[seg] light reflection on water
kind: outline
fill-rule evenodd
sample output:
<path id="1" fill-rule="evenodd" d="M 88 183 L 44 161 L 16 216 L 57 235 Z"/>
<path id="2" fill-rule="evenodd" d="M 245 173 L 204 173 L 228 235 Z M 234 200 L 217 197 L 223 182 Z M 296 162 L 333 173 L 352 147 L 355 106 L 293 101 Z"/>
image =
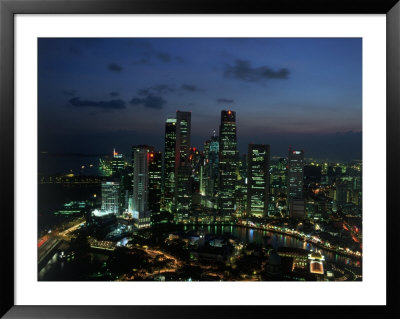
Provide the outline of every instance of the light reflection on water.
<path id="1" fill-rule="evenodd" d="M 340 263 L 348 265 L 360 266 L 360 262 L 324 249 L 320 249 L 319 247 L 300 239 L 290 236 L 258 229 L 250 229 L 245 227 L 231 226 L 216 226 L 212 227 L 208 226 L 207 228 L 203 228 L 207 232 L 211 234 L 221 234 L 225 232 L 231 233 L 241 241 L 241 242 L 263 244 L 265 236 L 268 236 L 267 244 L 269 244 L 275 249 L 282 247 L 286 247 L 299 248 L 311 251 L 316 249 L 320 250 L 328 262 Z M 198 229 L 202 226 L 192 226 L 191 229 Z M 189 228 L 185 226 L 186 231 Z"/>

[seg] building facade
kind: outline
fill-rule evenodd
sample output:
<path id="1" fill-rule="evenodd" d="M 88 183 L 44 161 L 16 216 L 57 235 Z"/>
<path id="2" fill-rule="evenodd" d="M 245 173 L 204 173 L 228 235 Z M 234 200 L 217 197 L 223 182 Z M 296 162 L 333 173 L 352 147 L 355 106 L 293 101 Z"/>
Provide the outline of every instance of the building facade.
<path id="1" fill-rule="evenodd" d="M 176 134 L 175 157 L 175 199 L 174 203 L 175 209 L 174 219 L 179 222 L 186 221 L 189 219 L 190 215 L 192 200 L 192 185 L 191 180 L 192 172 L 190 156 L 191 130 L 191 112 L 186 112 L 176 111 Z"/>
<path id="2" fill-rule="evenodd" d="M 237 148 L 236 125 L 236 112 L 229 110 L 223 110 L 221 113 L 221 118 L 219 140 L 219 178 L 218 207 L 220 218 L 226 221 L 230 220 L 235 211 L 235 189 L 237 177 L 236 173 L 237 159 Z"/>
<path id="3" fill-rule="evenodd" d="M 288 176 L 287 180 L 288 184 L 287 191 L 287 205 L 290 217 L 295 218 L 303 218 L 305 215 L 304 200 L 303 195 L 304 173 L 304 150 L 294 150 L 291 148 L 289 148 L 288 155 Z"/>
<path id="4" fill-rule="evenodd" d="M 102 200 L 101 211 L 105 213 L 109 213 L 118 214 L 119 212 L 119 186 L 120 186 L 118 182 L 102 182 Z"/>
<path id="5" fill-rule="evenodd" d="M 176 139 L 176 118 L 167 118 L 165 125 L 165 133 L 164 156 L 164 167 L 163 190 L 163 196 L 164 204 L 165 208 L 169 211 L 173 211 L 173 207 L 175 192 L 175 161 Z"/>
<path id="6" fill-rule="evenodd" d="M 252 216 L 261 217 L 266 217 L 268 214 L 269 182 L 270 147 L 270 145 L 262 144 L 248 144 L 248 152 L 247 193 L 247 214 Z"/>
<path id="7" fill-rule="evenodd" d="M 148 207 L 151 213 L 152 214 L 159 213 L 161 205 L 161 195 L 162 173 L 162 152 L 150 152 L 148 156 L 148 171 L 149 177 L 148 188 L 149 186 L 148 193 Z"/>
<path id="8" fill-rule="evenodd" d="M 149 187 L 149 164 L 148 166 L 150 149 L 145 146 L 139 146 L 133 153 L 134 159 L 133 182 L 133 217 L 138 228 L 150 227 L 150 220 L 151 214 L 148 203 Z"/>

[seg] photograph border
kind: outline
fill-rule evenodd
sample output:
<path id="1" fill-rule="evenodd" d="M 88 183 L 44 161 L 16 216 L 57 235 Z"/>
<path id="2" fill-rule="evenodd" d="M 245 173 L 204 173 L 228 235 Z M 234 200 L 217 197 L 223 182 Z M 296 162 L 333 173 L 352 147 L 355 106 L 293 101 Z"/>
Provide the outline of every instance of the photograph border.
<path id="1" fill-rule="evenodd" d="M 0 193 L 2 230 L 0 235 L 2 245 L 0 287 L 0 315 L 6 318 L 127 318 L 191 317 L 196 318 L 238 317 L 251 315 L 307 317 L 319 308 L 330 316 L 338 315 L 345 318 L 365 314 L 387 318 L 399 316 L 396 291 L 400 277 L 395 273 L 396 245 L 400 240 L 394 236 L 399 221 L 395 198 L 398 188 L 396 183 L 399 179 L 399 144 L 400 129 L 399 125 L 400 109 L 400 3 L 396 0 L 315 0 L 249 1 L 231 1 L 227 4 L 221 1 L 149 0 L 71 0 L 33 1 L 19 0 L 0 0 L 0 172 L 0 179 L 3 185 Z M 387 301 L 386 306 L 226 306 L 27 306 L 15 305 L 14 268 L 14 226 L 15 191 L 14 120 L 14 14 L 386 14 L 386 62 L 387 90 L 386 121 L 387 169 L 386 173 L 387 187 L 386 265 Z"/>

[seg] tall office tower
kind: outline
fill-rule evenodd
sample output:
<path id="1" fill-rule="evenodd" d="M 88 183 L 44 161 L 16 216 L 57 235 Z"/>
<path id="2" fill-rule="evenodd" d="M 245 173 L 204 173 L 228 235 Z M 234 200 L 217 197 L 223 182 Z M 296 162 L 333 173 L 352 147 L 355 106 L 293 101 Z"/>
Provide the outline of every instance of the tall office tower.
<path id="1" fill-rule="evenodd" d="M 247 214 L 250 215 L 260 217 L 266 217 L 268 214 L 269 181 L 270 146 L 265 144 L 264 144 L 248 144 L 248 171 L 247 176 L 248 180 L 247 185 Z"/>
<path id="2" fill-rule="evenodd" d="M 123 154 L 120 154 L 115 151 L 115 148 L 113 152 L 113 157 L 111 161 L 112 171 L 112 175 L 117 174 L 121 172 L 125 167 L 125 162 Z"/>
<path id="3" fill-rule="evenodd" d="M 303 197 L 303 189 L 304 167 L 304 150 L 294 150 L 289 147 L 288 156 L 288 176 L 287 183 L 288 181 L 287 196 L 287 205 L 289 212 L 290 217 L 295 218 L 301 218 L 305 216 L 304 202 Z"/>
<path id="4" fill-rule="evenodd" d="M 190 216 L 190 212 L 192 207 L 192 170 L 190 164 L 184 164 L 179 167 L 176 182 L 176 206 L 175 221 L 181 222 L 188 221 Z"/>
<path id="5" fill-rule="evenodd" d="M 176 111 L 176 131 L 175 164 L 175 221 L 184 221 L 189 219 L 192 201 L 192 186 L 191 179 L 192 171 L 190 157 L 191 127 L 191 112 L 186 112 Z"/>
<path id="6" fill-rule="evenodd" d="M 190 148 L 191 138 L 191 112 L 186 112 L 176 111 L 176 129 L 175 164 L 175 174 L 177 173 L 178 169 L 181 165 L 186 163 L 189 159 Z"/>
<path id="7" fill-rule="evenodd" d="M 203 148 L 203 159 L 200 168 L 200 194 L 203 196 L 207 195 L 206 194 L 207 185 L 208 181 L 208 164 L 209 160 L 208 160 L 210 145 L 211 141 L 207 139 L 204 143 Z"/>
<path id="8" fill-rule="evenodd" d="M 235 210 L 235 188 L 237 176 L 236 175 L 237 155 L 236 122 L 236 113 L 230 110 L 226 111 L 224 109 L 221 113 L 221 119 L 219 139 L 219 210 L 220 216 L 224 221 L 229 221 Z"/>
<path id="9" fill-rule="evenodd" d="M 205 185 L 205 193 L 208 198 L 213 201 L 216 195 L 218 187 L 218 178 L 219 148 L 219 138 L 214 134 L 211 139 L 206 141 L 204 145 L 205 152 L 207 148 L 207 154 L 205 154 L 205 174 L 206 178 Z"/>
<path id="10" fill-rule="evenodd" d="M 101 211 L 105 213 L 109 213 L 118 214 L 119 210 L 119 183 L 117 182 L 102 182 L 102 202 Z"/>
<path id="11" fill-rule="evenodd" d="M 337 181 L 336 184 L 336 188 L 334 192 L 334 201 L 336 205 L 337 208 L 341 208 L 349 202 L 349 198 L 350 188 L 349 182 L 345 181 Z"/>
<path id="12" fill-rule="evenodd" d="M 148 162 L 149 182 L 148 187 L 149 185 L 148 194 L 148 204 L 149 209 L 152 214 L 160 212 L 161 196 L 162 167 L 162 152 L 150 152 L 149 155 Z"/>
<path id="13" fill-rule="evenodd" d="M 149 153 L 150 152 L 154 152 L 154 147 L 152 146 L 147 145 L 143 144 L 139 144 L 141 145 L 132 146 L 132 159 L 131 163 L 132 169 L 132 180 L 131 178 L 132 185 L 131 190 L 133 195 L 134 185 L 134 179 L 135 161 L 135 156 L 136 152 L 138 152 L 142 149 L 147 149 Z"/>
<path id="14" fill-rule="evenodd" d="M 119 213 L 121 214 L 126 211 L 129 211 L 129 201 L 132 197 L 132 184 L 133 174 L 132 167 L 129 165 L 122 170 L 119 177 L 120 186 L 119 195 L 119 208 L 120 206 Z"/>
<path id="15" fill-rule="evenodd" d="M 148 203 L 149 179 L 149 155 L 150 151 L 148 147 L 144 146 L 138 146 L 134 152 L 133 151 L 134 159 L 133 186 L 133 217 L 136 221 L 137 228 L 149 227 L 151 214 Z"/>
<path id="16" fill-rule="evenodd" d="M 173 207 L 175 192 L 175 160 L 176 138 L 176 118 L 167 118 L 165 125 L 164 166 L 163 190 L 164 204 L 168 211 L 172 211 Z"/>

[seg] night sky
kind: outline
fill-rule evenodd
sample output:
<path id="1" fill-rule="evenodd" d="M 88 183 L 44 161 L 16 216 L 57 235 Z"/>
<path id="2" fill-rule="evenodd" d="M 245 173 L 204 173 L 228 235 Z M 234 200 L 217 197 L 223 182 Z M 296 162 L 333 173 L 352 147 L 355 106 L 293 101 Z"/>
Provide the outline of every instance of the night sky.
<path id="1" fill-rule="evenodd" d="M 270 143 L 272 155 L 286 156 L 288 146 L 305 150 L 305 157 L 338 161 L 361 159 L 362 107 L 362 41 L 358 38 L 292 38 L 239 38 L 199 38 L 75 39 L 60 39 L 41 38 L 38 43 L 38 78 L 39 152 L 112 154 L 113 148 L 130 156 L 130 146 L 140 144 L 154 145 L 159 151 L 164 151 L 164 130 L 166 118 L 175 116 L 176 110 L 192 111 L 192 145 L 201 148 L 214 129 L 218 132 L 221 109 L 231 109 L 237 112 L 237 135 L 239 152 L 246 153 L 248 143 Z"/>

